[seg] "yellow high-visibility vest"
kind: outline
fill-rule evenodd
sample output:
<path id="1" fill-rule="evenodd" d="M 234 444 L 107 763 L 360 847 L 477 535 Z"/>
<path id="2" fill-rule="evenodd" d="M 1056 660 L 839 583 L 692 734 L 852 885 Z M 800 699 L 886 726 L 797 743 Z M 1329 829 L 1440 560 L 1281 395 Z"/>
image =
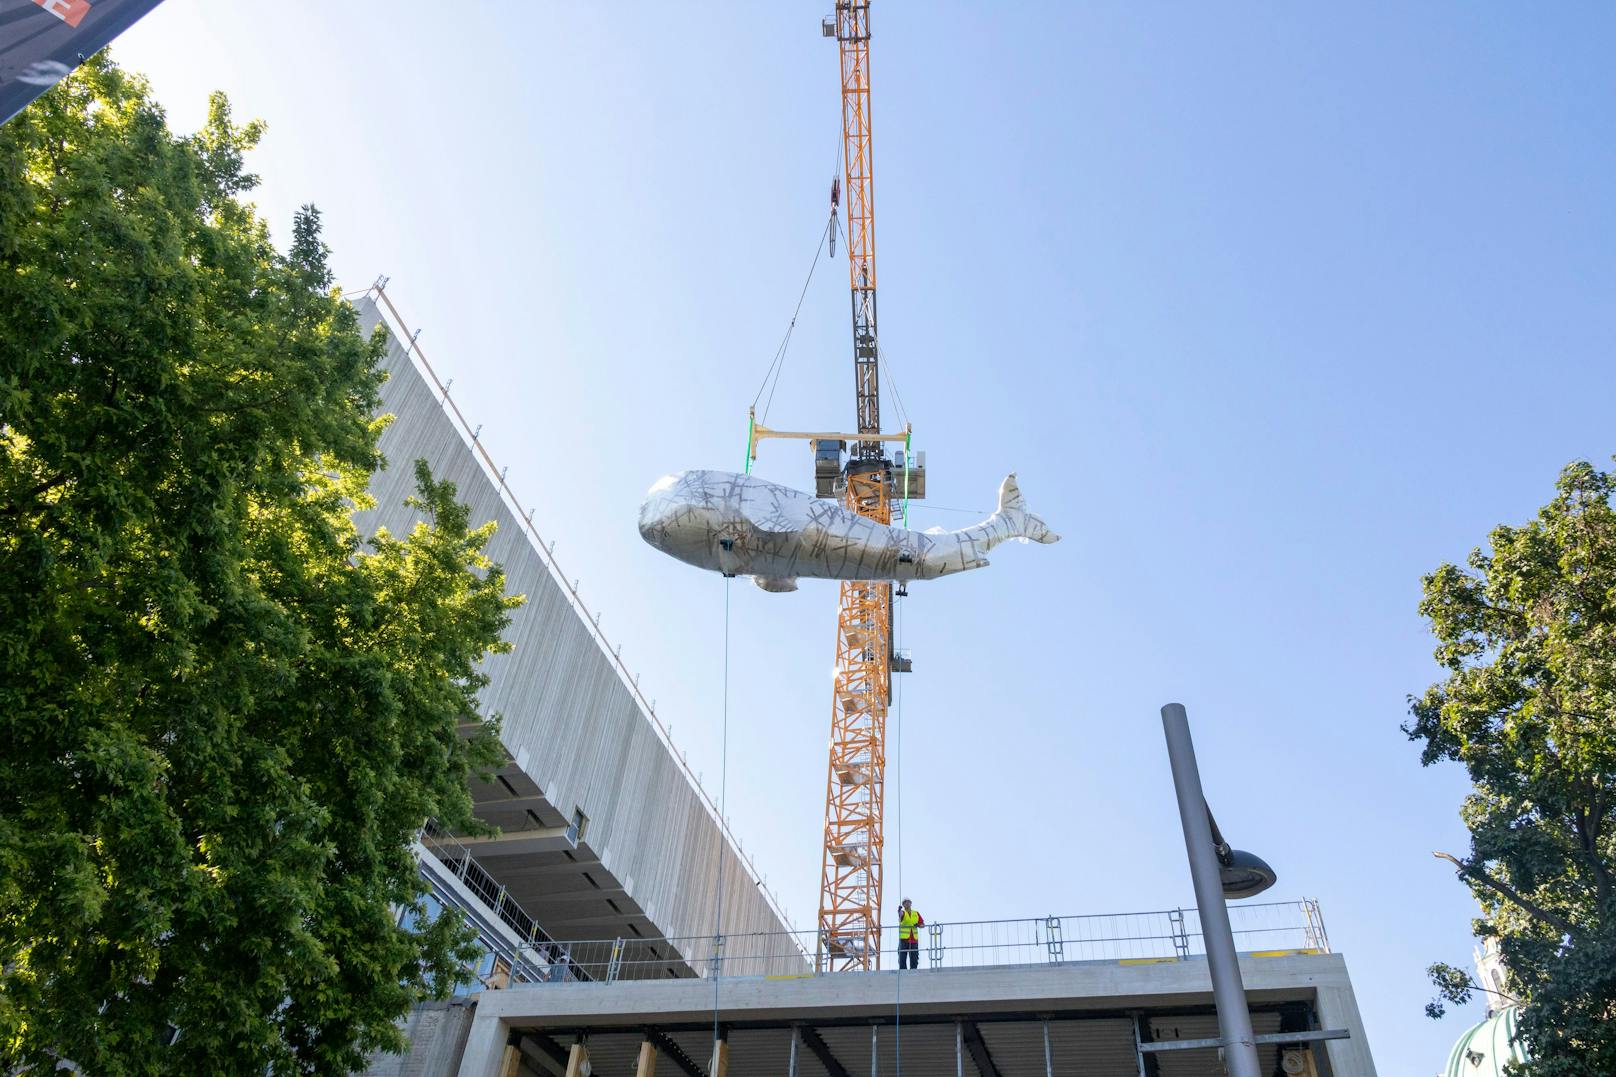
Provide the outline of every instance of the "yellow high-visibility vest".
<path id="1" fill-rule="evenodd" d="M 911 909 L 900 912 L 899 937 L 901 941 L 910 941 L 917 940 L 918 936 L 917 926 L 921 920 L 920 913 Z"/>

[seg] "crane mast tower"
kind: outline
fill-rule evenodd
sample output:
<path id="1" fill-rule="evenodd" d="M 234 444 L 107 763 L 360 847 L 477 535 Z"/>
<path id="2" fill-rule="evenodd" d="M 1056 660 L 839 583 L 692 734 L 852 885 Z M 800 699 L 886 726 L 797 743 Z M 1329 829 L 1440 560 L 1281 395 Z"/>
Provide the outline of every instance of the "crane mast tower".
<path id="1" fill-rule="evenodd" d="M 855 581 L 841 583 L 829 757 L 818 932 L 818 961 L 824 971 L 879 969 L 886 725 L 895 655 L 892 643 L 892 582 Z M 848 509 L 885 525 L 891 522 L 893 493 L 892 466 L 879 439 L 880 415 L 869 64 L 870 0 L 837 0 L 834 21 L 827 20 L 823 30 L 838 41 L 840 59 L 847 254 L 851 290 L 857 433 L 873 437 L 851 444 L 841 494 Z"/>

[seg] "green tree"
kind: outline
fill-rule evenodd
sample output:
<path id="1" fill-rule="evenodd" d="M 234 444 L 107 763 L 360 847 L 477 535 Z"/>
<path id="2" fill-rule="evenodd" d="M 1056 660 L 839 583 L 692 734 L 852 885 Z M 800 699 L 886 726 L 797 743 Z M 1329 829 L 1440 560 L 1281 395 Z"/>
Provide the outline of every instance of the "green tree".
<path id="1" fill-rule="evenodd" d="M 1448 676 L 1411 702 L 1410 739 L 1423 742 L 1421 762 L 1460 761 L 1475 785 L 1461 809 L 1472 843 L 1467 855 L 1436 854 L 1452 862 L 1483 908 L 1477 934 L 1497 937 L 1509 975 L 1508 991 L 1521 1002 L 1520 1032 L 1533 1058 L 1526 1071 L 1535 1077 L 1605 1077 L 1616 1072 L 1616 511 L 1612 508 L 1613 475 L 1578 462 L 1561 472 L 1555 498 L 1524 527 L 1499 526 L 1489 535 L 1490 550 L 1471 553 L 1468 571 L 1447 563 L 1425 578 L 1421 610 L 1439 644 L 1435 654 Z M 1467 975 L 1437 964 L 1431 972 L 1444 1001 L 1463 1002 L 1473 990 Z M 1440 1017 L 1441 1002 L 1427 1009 Z"/>
<path id="2" fill-rule="evenodd" d="M 427 817 L 472 826 L 466 778 L 497 749 L 491 725 L 462 738 L 484 679 L 479 670 L 516 605 L 483 550 L 493 527 L 471 528 L 464 508 L 418 464 L 420 524 L 409 535 L 362 542 L 351 519 L 377 466 L 380 337 L 364 339 L 352 308 L 335 296 L 314 209 L 297 214 L 289 251 L 278 253 L 244 195 L 257 182 L 243 167 L 261 126 L 236 126 L 221 95 L 196 136 L 175 137 L 141 80 L 93 61 L 0 130 L 0 1070 L 74 1060 L 91 1073 L 337 1073 L 359 1067 L 366 1052 L 403 1046 L 393 1022 L 469 955 L 467 929 L 450 916 L 415 934 L 395 927 L 393 908 L 421 902 L 408 842 Z"/>

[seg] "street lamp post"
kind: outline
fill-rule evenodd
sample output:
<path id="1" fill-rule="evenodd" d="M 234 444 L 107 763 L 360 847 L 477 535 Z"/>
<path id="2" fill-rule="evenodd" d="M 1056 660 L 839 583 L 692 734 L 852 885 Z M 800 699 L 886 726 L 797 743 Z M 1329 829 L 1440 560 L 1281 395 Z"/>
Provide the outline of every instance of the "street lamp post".
<path id="1" fill-rule="evenodd" d="M 1226 888 L 1238 896 L 1250 896 L 1272 885 L 1274 874 L 1259 858 L 1232 850 L 1214 835 L 1214 825 L 1203 793 L 1185 709 L 1181 704 L 1169 704 L 1160 708 L 1214 995 L 1225 1064 L 1230 1077 L 1262 1077 L 1225 899 Z"/>

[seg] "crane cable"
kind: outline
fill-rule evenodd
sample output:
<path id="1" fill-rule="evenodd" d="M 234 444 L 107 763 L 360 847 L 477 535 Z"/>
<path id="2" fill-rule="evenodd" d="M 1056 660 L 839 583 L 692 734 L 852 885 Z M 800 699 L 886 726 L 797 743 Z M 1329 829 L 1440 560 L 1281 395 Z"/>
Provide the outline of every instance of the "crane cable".
<path id="1" fill-rule="evenodd" d="M 909 416 L 898 388 L 893 366 L 878 339 L 876 346 L 882 372 L 886 376 L 887 384 L 897 404 L 900 419 L 905 425 L 909 425 Z"/>
<path id="2" fill-rule="evenodd" d="M 830 235 L 831 224 L 828 220 L 820 235 L 808 273 L 786 330 L 752 403 L 754 410 L 768 388 L 768 397 L 764 404 L 762 418 L 766 421 L 775 390 L 778 386 L 795 326 L 818 262 Z"/>
<path id="3" fill-rule="evenodd" d="M 891 365 L 878 337 L 876 344 L 881 373 L 885 377 L 887 386 L 895 400 L 899 417 L 905 425 L 909 425 L 909 417 L 896 381 Z M 847 233 L 838 223 L 838 232 L 842 235 L 845 246 L 850 243 Z"/>

